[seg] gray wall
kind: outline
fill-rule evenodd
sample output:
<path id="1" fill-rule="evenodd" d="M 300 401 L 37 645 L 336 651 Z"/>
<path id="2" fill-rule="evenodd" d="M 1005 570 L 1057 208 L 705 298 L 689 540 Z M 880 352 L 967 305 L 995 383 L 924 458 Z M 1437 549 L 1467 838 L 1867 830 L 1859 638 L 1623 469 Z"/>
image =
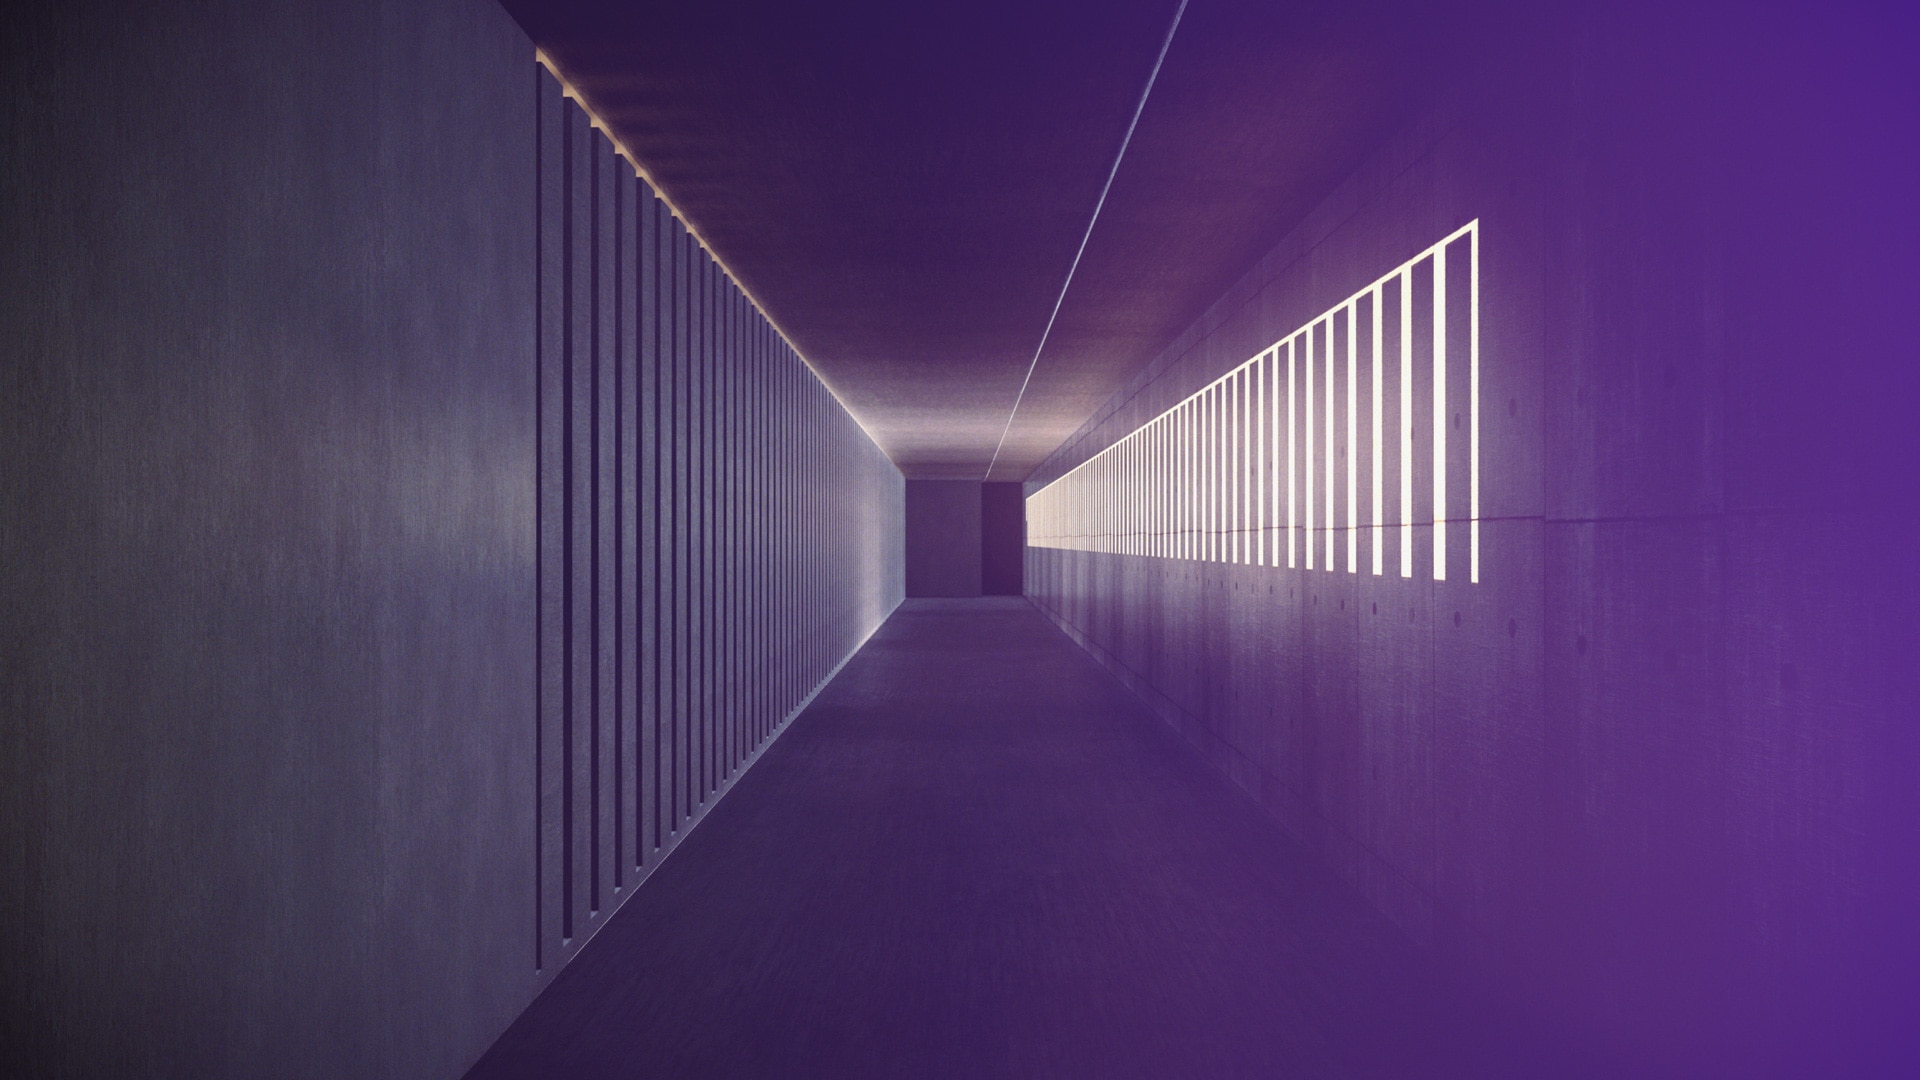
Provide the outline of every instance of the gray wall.
<path id="1" fill-rule="evenodd" d="M 1733 32 L 1708 18 L 1645 25 L 1617 14 L 1488 45 L 1485 55 L 1532 61 L 1483 71 L 1455 99 L 1383 147 L 1029 480 L 1033 492 L 1470 219 L 1483 223 L 1482 583 L 1372 573 L 1278 568 L 1029 547 L 1026 585 L 1033 600 L 1166 716 L 1215 764 L 1415 938 L 1472 965 L 1547 1020 L 1628 1060 L 1623 1070 L 1705 1075 L 1886 1075 L 1915 1060 L 1916 882 L 1916 571 L 1903 543 L 1916 522 L 1913 346 L 1899 328 L 1915 287 L 1915 212 L 1899 189 L 1912 155 L 1885 140 L 1888 101 L 1912 100 L 1913 75 L 1887 43 L 1901 34 L 1769 15 Z M 1418 440 L 1431 437 L 1431 412 L 1416 410 Z M 1431 551 L 1430 516 L 1415 541 Z"/>
<path id="2" fill-rule="evenodd" d="M 698 341 L 638 354 L 648 276 L 577 280 L 555 297 L 552 165 L 558 103 L 517 26 L 484 0 L 67 8 L 16 27 L 7 44 L 0 149 L 0 662 L 0 952 L 6 956 L 0 1070 L 10 1075 L 455 1076 L 473 1061 L 805 695 L 901 596 L 900 476 L 701 259 L 673 279 L 704 281 Z M 674 731 L 670 793 L 652 818 L 654 731 Z M 671 490 L 674 525 L 656 534 L 644 499 Z M 604 196 L 647 198 L 606 163 Z M 564 879 L 573 881 L 572 943 L 557 924 Z M 605 219 L 588 217 L 601 241 L 600 259 L 621 252 Z M 576 780 L 567 816 L 554 803 L 562 768 Z M 674 395 L 635 399 L 667 371 Z M 557 860 L 561 828 L 574 835 L 571 865 Z"/>
<path id="3" fill-rule="evenodd" d="M 906 595 L 916 597 L 968 597 L 982 595 L 982 483 L 975 480 L 907 480 L 905 503 Z"/>
<path id="4" fill-rule="evenodd" d="M 784 724 L 902 600 L 902 476 L 668 208 L 543 70 L 538 83 L 540 468 L 539 474 L 540 658 L 538 793 L 538 939 L 530 942 L 544 979 L 576 951 L 724 793 Z"/>

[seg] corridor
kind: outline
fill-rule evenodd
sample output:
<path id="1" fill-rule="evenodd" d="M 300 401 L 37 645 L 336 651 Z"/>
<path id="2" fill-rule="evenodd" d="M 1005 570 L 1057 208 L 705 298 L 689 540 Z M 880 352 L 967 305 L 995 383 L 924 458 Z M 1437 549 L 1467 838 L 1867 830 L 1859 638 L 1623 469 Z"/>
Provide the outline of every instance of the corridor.
<path id="1" fill-rule="evenodd" d="M 1023 598 L 907 599 L 710 816 L 501 1038 L 468 1076 L 907 1077 L 1327 1077 L 1451 1074 L 1448 1057 L 1473 1049 L 1458 1024 L 1471 1018 L 1398 932 L 1297 848 Z"/>
<path id="2" fill-rule="evenodd" d="M 143 6 L 82 0 L 24 10 L 0 39 L 0 1077 L 273 1080 L 656 1077 L 1828 1080 L 1920 1077 L 1920 510 L 1920 354 L 1908 315 L 1920 290 L 1918 5 L 989 0 L 908 4 L 847 0 L 188 0 Z"/>

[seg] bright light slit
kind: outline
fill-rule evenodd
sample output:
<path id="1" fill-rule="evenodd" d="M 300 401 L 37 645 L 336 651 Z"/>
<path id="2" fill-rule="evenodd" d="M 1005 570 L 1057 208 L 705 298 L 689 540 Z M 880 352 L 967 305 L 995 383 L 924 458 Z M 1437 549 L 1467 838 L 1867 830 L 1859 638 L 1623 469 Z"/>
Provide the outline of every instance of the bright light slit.
<path id="1" fill-rule="evenodd" d="M 1194 503 L 1197 498 L 1197 487 L 1195 463 L 1193 459 L 1193 429 L 1191 404 L 1181 409 L 1179 451 L 1182 482 L 1180 505 L 1180 545 L 1183 559 L 1194 559 L 1198 553 L 1193 540 Z"/>
<path id="2" fill-rule="evenodd" d="M 1232 436 L 1232 399 L 1234 384 L 1231 375 L 1220 384 L 1217 394 L 1218 421 L 1216 447 L 1222 480 L 1218 524 L 1220 538 L 1218 557 L 1221 562 L 1232 562 L 1232 536 L 1233 474 L 1230 450 Z"/>
<path id="3" fill-rule="evenodd" d="M 1243 527 L 1242 506 L 1246 476 L 1242 467 L 1242 449 L 1245 431 L 1242 422 L 1242 410 L 1244 398 L 1243 379 L 1237 373 L 1230 383 L 1230 436 L 1226 443 L 1229 454 L 1230 473 L 1233 477 L 1229 524 L 1232 535 L 1230 555 L 1232 561 L 1237 564 L 1243 561 Z"/>
<path id="4" fill-rule="evenodd" d="M 1230 541 L 1228 529 L 1231 504 L 1231 472 L 1228 452 L 1230 415 L 1229 400 L 1231 381 L 1221 381 L 1214 392 L 1214 436 L 1213 451 L 1218 482 L 1216 489 L 1218 499 L 1214 519 L 1216 539 L 1215 560 L 1223 563 L 1230 561 L 1228 546 Z"/>
<path id="5" fill-rule="evenodd" d="M 1253 369 L 1249 363 L 1243 370 L 1239 380 L 1239 393 L 1237 411 L 1239 434 L 1235 447 L 1237 461 L 1241 479 L 1237 503 L 1240 538 L 1240 563 L 1254 564 L 1255 533 L 1252 526 L 1252 492 L 1254 481 L 1251 452 L 1254 442 L 1250 406 L 1253 399 Z"/>
<path id="6" fill-rule="evenodd" d="M 1242 489 L 1243 562 L 1250 565 L 1258 565 L 1258 532 L 1256 524 L 1257 499 L 1255 495 L 1258 481 L 1254 452 L 1258 444 L 1256 432 L 1257 418 L 1253 405 L 1256 400 L 1257 357 L 1246 364 L 1242 378 L 1241 416 L 1242 420 L 1242 437 L 1238 449 L 1245 482 Z"/>
<path id="7" fill-rule="evenodd" d="M 1226 386 L 1221 382 L 1212 388 L 1209 397 L 1209 463 L 1214 479 L 1212 490 L 1213 503 L 1209 516 L 1209 527 L 1211 559 L 1217 562 L 1225 560 L 1225 542 L 1224 521 L 1226 506 L 1226 488 L 1224 443 L 1225 403 Z"/>
<path id="8" fill-rule="evenodd" d="M 1268 464 L 1265 454 L 1267 444 L 1265 434 L 1270 421 L 1266 408 L 1269 354 L 1262 354 L 1257 363 L 1254 398 L 1252 408 L 1257 421 L 1253 444 L 1257 471 L 1254 493 L 1255 507 L 1255 526 L 1258 537 L 1256 559 L 1257 565 L 1268 566 L 1267 516 L 1268 500 L 1266 496 Z"/>
<path id="9" fill-rule="evenodd" d="M 1209 486 L 1210 503 L 1207 520 L 1209 561 L 1222 561 L 1224 539 L 1221 524 L 1224 507 L 1224 482 L 1222 474 L 1223 457 L 1222 450 L 1222 402 L 1225 387 L 1217 383 L 1209 389 L 1207 410 L 1208 432 L 1207 451 L 1209 468 L 1212 480 Z"/>
<path id="10" fill-rule="evenodd" d="M 1294 341 L 1288 341 L 1287 346 L 1287 511 L 1286 519 L 1288 559 L 1286 564 L 1290 568 L 1296 568 L 1297 519 L 1296 514 L 1296 480 L 1298 473 L 1296 461 L 1296 369 Z"/>
<path id="11" fill-rule="evenodd" d="M 1177 434 L 1178 412 L 1167 415 L 1164 419 L 1162 439 L 1162 469 L 1166 487 L 1163 497 L 1162 526 L 1162 548 L 1167 558 L 1179 558 L 1178 537 L 1178 496 L 1182 488 L 1179 464 Z"/>
<path id="12" fill-rule="evenodd" d="M 1335 570 L 1335 531 L 1336 527 L 1335 504 L 1335 390 L 1334 318 L 1331 314 L 1325 319 L 1322 339 L 1325 368 L 1324 393 L 1325 402 L 1324 445 L 1324 569 L 1328 572 Z"/>
<path id="13" fill-rule="evenodd" d="M 1357 403 L 1358 393 L 1357 370 L 1357 307 L 1355 301 L 1349 301 L 1347 308 L 1347 364 L 1346 387 L 1347 411 L 1347 458 L 1345 463 L 1347 476 L 1347 572 L 1357 573 L 1358 512 L 1357 489 L 1358 461 L 1357 444 Z"/>
<path id="14" fill-rule="evenodd" d="M 1212 561 L 1214 556 L 1214 500 L 1215 466 L 1213 450 L 1214 436 L 1214 422 L 1213 409 L 1214 387 L 1209 387 L 1203 394 L 1200 411 L 1202 424 L 1200 446 L 1206 474 L 1205 489 L 1206 498 L 1201 521 L 1201 534 L 1203 538 L 1203 561 Z"/>
<path id="15" fill-rule="evenodd" d="M 1243 468 L 1246 481 L 1243 491 L 1244 561 L 1250 565 L 1259 565 L 1259 531 L 1257 522 L 1258 496 L 1257 450 L 1259 446 L 1257 431 L 1258 422 L 1257 397 L 1257 366 L 1250 364 L 1243 378 L 1243 416 L 1244 420 L 1242 454 Z"/>
<path id="16" fill-rule="evenodd" d="M 1226 531 L 1226 547 L 1222 557 L 1224 561 L 1239 562 L 1238 506 L 1240 477 L 1234 452 L 1238 439 L 1238 413 L 1239 381 L 1237 377 L 1231 377 L 1223 389 L 1223 405 L 1225 412 L 1225 423 L 1223 427 L 1222 449 L 1226 460 L 1225 465 L 1227 498 L 1223 524 Z"/>
<path id="17" fill-rule="evenodd" d="M 1315 374 L 1316 358 L 1314 345 L 1315 329 L 1309 326 L 1302 334 L 1301 341 L 1304 347 L 1302 359 L 1304 390 L 1302 405 L 1303 423 L 1302 457 L 1304 484 L 1304 523 L 1305 569 L 1315 569 L 1315 537 L 1316 511 L 1315 488 Z"/>
<path id="18" fill-rule="evenodd" d="M 1200 530 L 1202 496 L 1202 461 L 1200 453 L 1200 423 L 1199 400 L 1195 398 L 1186 411 L 1185 452 L 1189 460 L 1188 468 L 1190 486 L 1186 506 L 1189 558 L 1197 561 L 1203 560 Z"/>
<path id="19" fill-rule="evenodd" d="M 1413 573 L 1412 476 L 1412 311 L 1411 289 L 1412 277 L 1409 266 L 1400 272 L 1398 281 L 1400 305 L 1399 335 L 1400 341 L 1400 464 L 1401 577 L 1410 579 Z"/>
<path id="20" fill-rule="evenodd" d="M 1376 283 L 1371 294 L 1371 423 L 1370 427 L 1372 574 L 1380 577 L 1383 572 L 1383 455 L 1381 430 L 1383 403 L 1381 350 L 1383 341 L 1382 288 Z"/>
<path id="21" fill-rule="evenodd" d="M 1236 478 L 1233 488 L 1233 561 L 1240 564 L 1246 562 L 1246 482 L 1253 478 L 1246 464 L 1246 371 L 1240 371 L 1233 381 L 1233 474 Z"/>
<path id="22" fill-rule="evenodd" d="M 1278 391 L 1280 375 L 1278 347 L 1267 353 L 1265 368 L 1266 372 L 1261 407 L 1264 416 L 1263 441 L 1264 464 L 1266 480 L 1262 490 L 1266 536 L 1267 565 L 1278 568 L 1281 564 L 1279 550 L 1279 457 L 1278 436 L 1279 428 Z"/>
<path id="23" fill-rule="evenodd" d="M 1212 485 L 1213 481 L 1211 445 L 1212 439 L 1211 388 L 1204 392 L 1196 410 L 1197 430 L 1197 445 L 1202 471 L 1201 487 L 1202 495 L 1197 531 L 1200 548 L 1199 561 L 1212 561 Z"/>
<path id="24" fill-rule="evenodd" d="M 1154 496 L 1158 489 L 1154 476 L 1153 430 L 1151 422 L 1136 433 L 1139 465 L 1139 478 L 1136 553 L 1148 558 L 1155 554 L 1153 547 Z"/>
<path id="25" fill-rule="evenodd" d="M 1268 355 L 1268 393 L 1266 401 L 1268 440 L 1270 450 L 1268 458 L 1268 521 L 1271 534 L 1269 538 L 1270 565 L 1279 567 L 1279 536 L 1277 530 L 1280 522 L 1279 505 L 1280 492 L 1279 475 L 1280 462 L 1279 443 L 1279 349 L 1277 345 Z"/>
<path id="26" fill-rule="evenodd" d="M 1470 549 L 1470 582 L 1476 584 L 1480 581 L 1480 491 L 1479 402 L 1480 398 L 1479 343 L 1480 320 L 1479 234 L 1476 223 L 1469 231 L 1469 269 L 1470 273 L 1469 324 L 1470 401 L 1469 406 L 1470 499 L 1469 514 Z"/>
<path id="27" fill-rule="evenodd" d="M 1434 581 L 1446 580 L 1447 410 L 1446 385 L 1446 254 L 1443 246 L 1434 252 L 1433 285 L 1433 380 L 1434 432 L 1433 447 Z"/>

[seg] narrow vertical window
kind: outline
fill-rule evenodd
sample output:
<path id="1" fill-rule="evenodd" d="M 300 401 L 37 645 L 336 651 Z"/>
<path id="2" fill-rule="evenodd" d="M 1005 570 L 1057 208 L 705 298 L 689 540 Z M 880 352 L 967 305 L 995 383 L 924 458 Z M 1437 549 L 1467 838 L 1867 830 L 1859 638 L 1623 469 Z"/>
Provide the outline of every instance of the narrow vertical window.
<path id="1" fill-rule="evenodd" d="M 1383 406 L 1382 373 L 1383 322 L 1381 304 L 1383 295 L 1381 287 L 1377 282 L 1371 293 L 1371 402 L 1370 447 L 1372 574 L 1382 576 L 1384 539 L 1383 522 L 1383 455 L 1381 430 Z"/>
<path id="2" fill-rule="evenodd" d="M 1325 365 L 1324 392 L 1325 421 L 1324 426 L 1324 570 L 1331 573 L 1335 568 L 1335 531 L 1336 527 L 1335 506 L 1335 382 L 1334 315 L 1330 313 L 1325 320 L 1322 342 Z"/>
<path id="3" fill-rule="evenodd" d="M 1287 530 L 1288 568 L 1296 568 L 1297 519 L 1296 514 L 1296 482 L 1298 474 L 1296 459 L 1296 449 L 1298 442 L 1296 435 L 1296 370 L 1295 341 L 1289 341 L 1287 345 Z"/>
<path id="4" fill-rule="evenodd" d="M 1398 326 L 1400 349 L 1400 467 L 1401 577 L 1410 579 L 1413 573 L 1412 428 L 1413 391 L 1412 382 L 1412 276 L 1410 266 L 1399 273 L 1398 282 L 1400 316 Z"/>
<path id="5" fill-rule="evenodd" d="M 1347 439 L 1346 473 L 1347 529 L 1347 572 L 1357 573 L 1358 514 L 1357 479 L 1359 464 L 1358 446 L 1357 405 L 1359 388 L 1357 374 L 1358 309 L 1354 301 L 1349 301 L 1346 309 L 1347 345 L 1346 367 Z"/>
<path id="6" fill-rule="evenodd" d="M 1446 251 L 1441 247 L 1435 251 L 1433 259 L 1433 469 L 1433 510 L 1434 526 L 1433 545 L 1434 581 L 1445 581 L 1447 571 L 1446 549 L 1447 461 L 1446 333 Z"/>
<path id="7" fill-rule="evenodd" d="M 1480 427 L 1479 423 L 1480 381 L 1480 279 L 1479 236 L 1477 222 L 1469 226 L 1469 263 L 1470 273 L 1469 328 L 1470 397 L 1469 408 L 1470 499 L 1469 512 L 1470 552 L 1470 583 L 1480 582 Z"/>
<path id="8" fill-rule="evenodd" d="M 1302 403 L 1303 425 L 1302 455 L 1305 518 L 1303 532 L 1305 551 L 1305 569 L 1316 568 L 1315 551 L 1316 502 L 1315 481 L 1315 451 L 1316 443 L 1315 404 L 1315 340 L 1318 328 L 1310 326 L 1302 334 L 1304 353 L 1302 359 L 1304 390 Z"/>

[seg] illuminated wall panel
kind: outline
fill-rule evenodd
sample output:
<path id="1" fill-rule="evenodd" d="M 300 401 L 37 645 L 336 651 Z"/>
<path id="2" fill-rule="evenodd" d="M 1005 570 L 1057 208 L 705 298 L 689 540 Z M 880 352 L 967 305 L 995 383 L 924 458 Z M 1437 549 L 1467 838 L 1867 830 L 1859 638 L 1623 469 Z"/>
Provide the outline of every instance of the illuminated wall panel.
<path id="1" fill-rule="evenodd" d="M 1474 220 L 1345 299 L 1028 497 L 1029 546 L 1257 565 L 1279 565 L 1282 531 L 1287 567 L 1384 575 L 1396 561 L 1401 577 L 1414 577 L 1416 536 L 1431 550 L 1426 568 L 1435 581 L 1464 573 L 1479 582 L 1479 222 Z M 1464 560 L 1448 555 L 1459 534 L 1449 523 L 1465 525 Z M 1427 439 L 1415 439 L 1416 417 L 1430 426 Z"/>

